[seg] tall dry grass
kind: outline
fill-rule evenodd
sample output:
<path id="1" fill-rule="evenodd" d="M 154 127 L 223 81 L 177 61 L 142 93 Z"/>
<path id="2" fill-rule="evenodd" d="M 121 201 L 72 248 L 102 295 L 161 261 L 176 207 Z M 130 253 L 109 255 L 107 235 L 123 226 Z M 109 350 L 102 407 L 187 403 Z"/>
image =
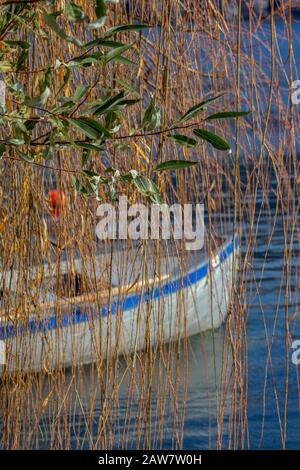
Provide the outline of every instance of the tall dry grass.
<path id="1" fill-rule="evenodd" d="M 160 177 L 157 183 L 169 202 L 205 202 L 207 219 L 208 247 L 213 248 L 216 234 L 227 224 L 238 230 L 243 244 L 243 250 L 221 347 L 218 332 L 212 332 L 211 347 L 196 360 L 207 362 L 207 374 L 213 376 L 215 401 L 211 406 L 211 416 L 216 418 L 217 437 L 214 446 L 234 448 L 250 446 L 247 409 L 248 389 L 247 314 L 253 298 L 259 299 L 261 286 L 253 265 L 261 214 L 266 212 L 268 221 L 267 248 L 272 244 L 276 223 L 281 224 L 283 237 L 282 287 L 285 300 L 285 333 L 286 374 L 283 401 L 277 400 L 282 447 L 287 443 L 287 405 L 289 397 L 290 337 L 295 314 L 290 308 L 290 277 L 298 233 L 299 169 L 296 140 L 299 129 L 297 111 L 291 102 L 292 82 L 295 78 L 291 11 L 285 7 L 266 15 L 257 15 L 250 0 L 248 22 L 241 21 L 241 1 L 233 2 L 237 8 L 233 17 L 225 0 L 221 11 L 216 1 L 140 0 L 124 8 L 124 4 L 110 6 L 111 14 L 107 22 L 121 23 L 138 19 L 154 27 L 149 33 L 139 35 L 132 57 L 138 66 L 111 65 L 104 76 L 99 68 L 79 69 L 64 93 L 71 96 L 78 83 L 96 84 L 89 100 L 101 96 L 105 89 L 121 79 L 132 84 L 142 97 L 154 93 L 156 104 L 162 108 L 162 129 L 169 129 L 174 118 L 208 94 L 227 93 L 217 109 L 250 109 L 250 118 L 216 129 L 232 142 L 233 153 L 226 155 L 211 151 L 204 145 L 193 154 L 200 164 L 188 172 L 178 172 L 174 178 Z M 110 350 L 105 362 L 98 351 L 94 365 L 46 370 L 39 374 L 2 372 L 0 389 L 1 417 L 1 447 L 6 448 L 100 448 L 123 447 L 149 448 L 165 446 L 166 439 L 173 448 L 182 448 L 185 430 L 184 425 L 189 389 L 188 365 L 194 353 L 187 337 L 166 346 L 160 342 L 153 349 L 146 334 L 144 351 L 118 358 L 117 350 Z M 80 156 L 71 151 L 58 150 L 51 160 L 31 165 L 14 159 L 13 155 L 1 161 L 1 245 L 2 273 L 17 271 L 17 281 L 13 294 L 3 288 L 3 307 L 5 318 L 10 318 L 13 303 L 18 304 L 19 322 L 26 321 L 26 303 L 37 302 L 44 284 L 48 288 L 49 279 L 44 279 L 42 267 L 45 259 L 57 264 L 57 276 L 53 281 L 52 289 L 61 296 L 60 267 L 63 258 L 71 267 L 78 252 L 84 262 L 96 253 L 95 226 L 95 203 L 78 196 L 71 183 L 71 173 L 81 168 Z M 194 152 L 180 149 L 165 139 L 165 132 L 154 136 L 118 139 L 103 155 L 92 155 L 91 169 L 102 173 L 106 161 L 125 170 L 133 168 L 148 173 L 153 163 L 172 157 L 191 157 Z M 17 79 L 33 92 L 44 70 L 58 58 L 68 60 L 74 49 L 54 35 L 51 42 L 35 40 L 28 73 L 19 73 Z M 55 186 L 67 194 L 67 209 L 54 227 L 48 212 L 47 191 Z M 144 99 L 123 119 L 122 136 L 129 135 L 131 122 L 139 123 L 145 107 Z M 100 291 L 110 287 L 110 264 L 105 267 L 97 305 L 99 312 L 104 300 Z M 288 60 L 280 55 L 277 24 L 280 20 L 284 26 L 281 31 L 288 48 Z M 272 369 L 272 340 L 265 329 L 265 339 L 269 352 L 265 370 Z M 84 282 L 88 289 L 95 290 L 95 275 L 87 271 Z M 185 299 L 178 296 L 177 318 L 185 317 Z M 40 272 L 33 281 L 28 276 L 28 267 L 33 264 L 40 266 Z M 74 28 L 84 41 L 91 39 L 91 34 L 78 25 Z M 94 2 L 77 0 L 91 14 Z M 158 245 L 155 263 L 158 271 L 162 254 Z M 57 77 L 54 84 L 55 90 L 59 90 L 64 77 Z M 24 27 L 19 36 L 29 39 L 30 32 Z M 143 280 L 147 285 L 147 261 L 145 257 Z M 270 195 L 275 193 L 275 209 L 269 205 Z M 179 253 L 180 265 L 185 269 L 184 253 Z M 264 319 L 264 307 L 261 303 L 261 314 Z M 259 46 L 264 55 L 256 54 Z M 130 193 L 132 202 L 137 197 Z M 10 110 L 14 103 L 7 103 Z"/>

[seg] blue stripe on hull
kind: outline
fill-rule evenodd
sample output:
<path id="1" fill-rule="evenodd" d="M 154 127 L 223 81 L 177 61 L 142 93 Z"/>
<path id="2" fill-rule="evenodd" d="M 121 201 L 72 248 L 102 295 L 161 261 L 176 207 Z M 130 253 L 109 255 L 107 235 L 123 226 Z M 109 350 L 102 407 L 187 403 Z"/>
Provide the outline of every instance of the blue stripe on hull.
<path id="1" fill-rule="evenodd" d="M 209 261 L 206 264 L 202 265 L 195 271 L 191 272 L 179 279 L 166 283 L 161 287 L 152 288 L 148 294 L 135 294 L 127 297 L 123 300 L 113 301 L 111 307 L 111 314 L 115 314 L 119 311 L 128 311 L 137 308 L 141 301 L 147 302 L 170 295 L 195 284 L 204 279 L 209 271 Z M 10 323 L 5 325 L 0 325 L 0 341 L 23 334 L 32 334 L 36 332 L 45 333 L 57 329 L 58 321 L 56 315 L 39 321 L 33 320 L 29 320 L 28 325 L 24 325 L 17 327 Z M 79 305 L 76 309 L 69 313 L 62 313 L 59 320 L 59 327 L 63 328 L 68 326 L 87 322 L 91 316 L 81 311 Z M 233 253 L 233 243 L 231 242 L 223 248 L 219 254 L 220 264 L 224 263 L 229 256 Z M 103 306 L 101 310 L 102 317 L 107 316 L 108 310 L 108 306 Z M 234 240 L 234 247 L 237 248 L 238 244 L 237 235 Z M 97 312 L 95 312 L 95 317 L 97 316 Z"/>

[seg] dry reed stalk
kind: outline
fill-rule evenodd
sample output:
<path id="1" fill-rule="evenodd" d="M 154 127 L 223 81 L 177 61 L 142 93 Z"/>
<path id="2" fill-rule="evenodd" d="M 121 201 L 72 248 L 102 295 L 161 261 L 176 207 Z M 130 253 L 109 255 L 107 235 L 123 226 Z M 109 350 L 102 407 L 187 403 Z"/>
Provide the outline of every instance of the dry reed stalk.
<path id="1" fill-rule="evenodd" d="M 281 10 L 264 18 L 257 16 L 250 1 L 248 23 L 241 22 L 241 1 L 235 2 L 239 7 L 237 18 L 229 16 L 225 1 L 222 13 L 214 1 L 186 0 L 184 10 L 180 1 L 132 1 L 127 14 L 121 5 L 112 6 L 115 23 L 137 19 L 148 22 L 153 28 L 148 36 L 140 35 L 133 58 L 138 61 L 137 69 L 129 69 L 120 64 L 108 67 L 109 73 L 91 69 L 79 69 L 76 76 L 64 90 L 66 96 L 71 95 L 78 83 L 97 84 L 86 102 L 91 101 L 116 80 L 122 79 L 134 84 L 142 96 L 152 90 L 157 104 L 163 109 L 162 128 L 168 128 L 172 116 L 180 113 L 209 93 L 227 92 L 223 102 L 229 109 L 240 106 L 251 110 L 250 120 L 237 123 L 235 155 L 214 154 L 204 146 L 193 156 L 200 161 L 197 169 L 162 178 L 158 182 L 170 202 L 204 202 L 207 213 L 208 248 L 211 252 L 215 245 L 215 234 L 234 218 L 243 240 L 244 257 L 239 259 L 239 267 L 221 351 L 217 351 L 219 332 L 212 333 L 212 364 L 207 356 L 203 339 L 203 358 L 210 366 L 213 379 L 215 400 L 209 407 L 210 421 L 217 420 L 217 438 L 210 437 L 210 444 L 219 448 L 251 447 L 247 415 L 248 377 L 247 314 L 254 300 L 258 300 L 267 349 L 265 376 L 271 375 L 283 448 L 287 437 L 287 406 L 289 390 L 289 350 L 291 327 L 290 293 L 293 276 L 291 262 L 297 253 L 293 239 L 299 238 L 299 165 L 294 137 L 299 131 L 299 122 L 291 104 L 293 69 L 292 20 L 290 10 Z M 160 448 L 169 438 L 174 449 L 184 446 L 184 423 L 189 404 L 189 366 L 194 354 L 199 360 L 199 353 L 191 348 L 189 339 L 185 337 L 164 346 L 161 335 L 155 348 L 150 347 L 149 330 L 146 334 L 144 351 L 118 358 L 121 334 L 119 321 L 116 331 L 110 332 L 118 338 L 116 350 L 107 342 L 108 359 L 103 361 L 101 338 L 93 337 L 96 364 L 65 369 L 63 365 L 57 370 L 45 370 L 42 374 L 2 373 L 0 395 L 2 438 L 2 448 L 110 448 L 115 447 Z M 20 308 L 22 321 L 26 321 L 26 303 L 36 301 L 47 282 L 42 269 L 32 284 L 27 267 L 35 263 L 42 267 L 44 259 L 56 263 L 58 280 L 53 289 L 60 293 L 60 260 L 64 257 L 71 270 L 77 252 L 87 266 L 89 257 L 96 255 L 95 233 L 95 204 L 76 195 L 71 183 L 71 172 L 80 170 L 79 156 L 72 151 L 59 150 L 47 167 L 18 162 L 13 153 L 1 162 L 2 193 L 0 246 L 3 272 L 17 270 L 18 278 L 13 294 Z M 285 300 L 285 337 L 286 371 L 283 409 L 281 404 L 282 392 L 274 377 L 272 358 L 273 337 L 266 326 L 272 321 L 275 334 L 282 291 L 278 292 L 278 307 L 273 318 L 266 317 L 264 304 L 260 300 L 262 288 L 261 279 L 267 266 L 267 254 L 275 238 L 278 222 L 282 227 L 284 249 L 281 287 Z M 116 161 L 126 171 L 134 160 L 139 170 L 150 171 L 147 161 L 192 156 L 194 151 L 180 150 L 161 134 L 120 141 L 124 148 L 111 148 L 104 158 L 112 163 Z M 30 73 L 19 73 L 18 80 L 34 92 L 44 70 L 58 58 L 67 60 L 74 48 L 53 34 L 51 43 L 34 40 L 34 53 L 29 59 Z M 68 207 L 55 230 L 57 245 L 51 244 L 51 236 L 45 227 L 49 226 L 49 211 L 46 199 L 48 189 L 54 186 L 67 193 Z M 260 221 L 263 216 L 269 225 L 265 256 L 259 273 L 253 267 Z M 289 72 L 277 47 L 279 15 L 282 19 L 289 48 Z M 177 322 L 186 322 L 187 309 L 182 294 L 178 294 L 175 316 Z M 5 315 L 10 316 L 14 301 L 8 285 L 4 287 L 3 300 Z M 96 291 L 96 276 L 93 270 L 84 274 L 84 284 Z M 90 169 L 103 172 L 105 159 L 94 154 Z M 142 100 L 131 113 L 131 119 L 138 122 L 146 104 Z M 149 274 L 144 245 L 143 286 L 146 291 Z M 110 265 L 104 267 L 103 286 L 111 284 Z M 157 245 L 155 263 L 158 274 L 161 268 L 161 247 Z M 179 266 L 183 275 L 187 266 L 185 255 L 179 252 Z M 86 42 L 92 35 L 76 24 L 77 31 Z M 255 55 L 258 45 L 266 51 L 262 61 Z M 275 190 L 275 209 L 273 213 L 268 200 Z M 99 316 L 103 301 L 100 294 L 95 300 Z M 82 2 L 88 13 L 92 13 L 93 1 Z M 284 85 L 288 89 L 289 105 L 280 91 Z M 226 137 L 232 135 L 233 128 L 228 126 L 221 130 Z M 165 302 L 161 300 L 158 317 L 163 318 Z M 30 32 L 24 26 L 20 38 L 29 38 Z M 57 93 L 64 80 L 61 76 L 54 85 Z M 127 271 L 130 259 L 124 258 L 122 270 Z M 267 401 L 265 384 L 263 407 Z M 137 311 L 137 323 L 142 315 Z"/>

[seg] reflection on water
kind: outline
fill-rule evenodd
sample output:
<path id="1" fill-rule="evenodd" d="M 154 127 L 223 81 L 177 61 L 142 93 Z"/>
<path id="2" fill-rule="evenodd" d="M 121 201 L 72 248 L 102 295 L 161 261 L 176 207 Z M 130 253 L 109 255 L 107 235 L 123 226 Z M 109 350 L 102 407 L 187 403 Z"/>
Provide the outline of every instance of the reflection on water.
<path id="1" fill-rule="evenodd" d="M 56 447 L 60 439 L 51 430 L 51 424 L 65 400 L 72 404 L 69 409 L 68 423 L 63 425 L 70 429 L 71 438 L 64 444 L 72 448 L 101 448 L 105 447 L 124 448 L 134 448 L 138 446 L 158 448 L 174 448 L 182 446 L 193 447 L 217 447 L 217 409 L 223 420 L 223 426 L 226 426 L 229 409 L 226 404 L 230 397 L 231 354 L 224 330 L 220 329 L 216 333 L 209 332 L 190 338 L 188 346 L 181 343 L 167 346 L 158 354 L 149 376 L 149 367 L 142 356 L 136 360 L 134 369 L 131 361 L 119 358 L 118 371 L 105 387 L 96 382 L 97 372 L 94 365 L 86 366 L 75 376 L 70 370 L 66 375 L 61 395 L 65 399 L 47 403 L 47 412 L 39 424 L 40 428 L 39 448 Z M 110 423 L 106 423 L 105 437 L 102 432 L 101 423 L 104 408 L 110 408 L 109 418 Z M 151 393 L 147 392 L 150 374 L 151 376 Z M 46 385 L 43 393 L 45 397 L 50 393 Z M 104 404 L 102 396 L 109 397 Z M 188 357 L 184 352 L 186 346 Z M 145 376 L 145 370 L 148 366 L 148 370 Z M 181 420 L 184 412 L 185 418 Z"/>

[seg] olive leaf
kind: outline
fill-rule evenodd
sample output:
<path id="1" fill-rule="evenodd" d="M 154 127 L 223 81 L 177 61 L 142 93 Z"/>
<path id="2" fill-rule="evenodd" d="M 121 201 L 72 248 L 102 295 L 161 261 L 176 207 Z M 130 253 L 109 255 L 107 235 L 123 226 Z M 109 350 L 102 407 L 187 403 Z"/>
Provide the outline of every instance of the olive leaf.
<path id="1" fill-rule="evenodd" d="M 107 9 L 106 0 L 95 0 L 95 7 L 96 21 L 93 22 L 88 24 L 88 28 L 93 29 L 97 29 L 103 26 L 105 22 L 107 14 Z"/>
<path id="2" fill-rule="evenodd" d="M 207 119 L 204 120 L 209 120 L 228 119 L 235 118 L 248 115 L 251 112 L 247 111 L 229 111 L 225 112 L 221 112 L 213 114 L 205 118 Z"/>
<path id="3" fill-rule="evenodd" d="M 215 148 L 223 151 L 230 150 L 230 145 L 224 140 L 220 137 L 213 133 L 203 129 L 194 129 L 194 134 L 198 137 L 206 141 L 212 145 Z"/>
<path id="4" fill-rule="evenodd" d="M 142 122 L 142 127 L 144 130 L 148 130 L 150 131 L 154 130 L 161 125 L 161 112 L 159 108 L 155 106 L 155 101 L 153 97 L 152 97 L 148 106 L 145 112 Z"/>
<path id="5" fill-rule="evenodd" d="M 188 110 L 179 120 L 179 122 L 184 122 L 189 120 L 195 117 L 202 111 L 206 109 L 206 105 L 210 104 L 215 101 L 219 99 L 223 96 L 224 96 L 224 92 L 214 97 L 211 97 L 195 105 Z"/>
<path id="6" fill-rule="evenodd" d="M 68 19 L 72 22 L 77 22 L 82 21 L 84 20 L 86 16 L 84 12 L 79 6 L 72 2 L 68 2 L 66 6 L 66 12 Z"/>
<path id="7" fill-rule="evenodd" d="M 199 163 L 194 161 L 180 160 L 169 160 L 158 165 L 154 170 L 159 172 L 163 171 L 167 171 L 188 168 L 198 164 Z"/>
<path id="8" fill-rule="evenodd" d="M 150 28 L 150 26 L 142 23 L 143 24 L 132 24 L 118 25 L 111 28 L 107 30 L 104 36 L 106 38 L 108 38 L 115 34 L 123 32 L 132 31 L 140 31 L 145 29 Z"/>
<path id="9" fill-rule="evenodd" d="M 169 138 L 169 139 L 178 144 L 185 146 L 189 148 L 194 148 L 198 143 L 196 140 L 190 137 L 188 137 L 184 135 L 177 134 L 174 134 L 166 136 Z"/>

